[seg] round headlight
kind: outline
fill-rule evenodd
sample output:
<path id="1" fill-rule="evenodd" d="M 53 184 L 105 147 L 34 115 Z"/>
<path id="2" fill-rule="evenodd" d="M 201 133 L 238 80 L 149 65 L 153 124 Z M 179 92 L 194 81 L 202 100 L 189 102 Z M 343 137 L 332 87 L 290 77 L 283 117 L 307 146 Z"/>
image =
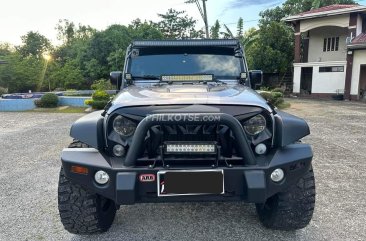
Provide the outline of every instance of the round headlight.
<path id="1" fill-rule="evenodd" d="M 263 116 L 259 114 L 250 119 L 244 123 L 244 128 L 246 132 L 250 135 L 256 135 L 264 131 L 266 127 L 266 120 Z"/>
<path id="2" fill-rule="evenodd" d="M 113 124 L 113 129 L 119 134 L 123 136 L 131 136 L 134 132 L 136 129 L 136 124 L 132 121 L 122 116 L 118 116 L 114 119 Z"/>

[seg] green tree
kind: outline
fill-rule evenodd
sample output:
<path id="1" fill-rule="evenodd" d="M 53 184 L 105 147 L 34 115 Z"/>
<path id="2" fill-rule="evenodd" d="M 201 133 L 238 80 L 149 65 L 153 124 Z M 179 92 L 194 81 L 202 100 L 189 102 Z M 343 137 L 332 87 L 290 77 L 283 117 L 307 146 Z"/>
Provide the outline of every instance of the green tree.
<path id="1" fill-rule="evenodd" d="M 258 40 L 259 34 L 258 30 L 255 29 L 255 28 L 251 28 L 249 29 L 243 33 L 243 34 L 239 39 L 241 43 L 244 48 L 244 49 L 248 49 Z"/>
<path id="2" fill-rule="evenodd" d="M 85 48 L 81 48 L 84 50 L 79 55 L 79 64 L 85 78 L 91 83 L 96 80 L 103 78 L 108 78 L 109 72 L 116 70 L 122 70 L 123 68 L 126 50 L 131 41 L 136 40 L 163 39 L 164 37 L 156 24 L 152 22 L 143 21 L 137 19 L 127 26 L 119 25 L 113 25 L 107 28 L 106 30 L 95 33 L 86 44 Z"/>
<path id="3" fill-rule="evenodd" d="M 251 48 L 247 48 L 246 54 L 247 52 L 248 61 L 251 69 L 260 69 L 268 73 L 285 73 L 291 68 L 293 57 L 293 43 L 294 39 L 293 34 L 293 30 L 287 25 L 285 23 L 272 21 L 271 23 L 265 25 L 261 25 L 258 34 L 257 40 L 251 44 Z"/>
<path id="4" fill-rule="evenodd" d="M 110 71 L 115 70 L 111 68 L 115 62 L 114 54 L 118 54 L 123 53 L 123 55 L 117 55 L 120 57 L 119 61 L 122 65 L 124 58 L 124 52 L 121 52 L 121 50 L 125 50 L 131 42 L 132 38 L 131 33 L 128 27 L 121 25 L 112 25 L 105 30 L 96 33 L 91 39 L 88 43 L 86 49 L 82 54 L 80 58 L 81 68 L 85 77 L 89 80 L 87 81 L 91 83 L 95 80 L 108 77 Z"/>
<path id="5" fill-rule="evenodd" d="M 93 28 L 88 25 L 82 25 L 80 24 L 77 26 L 72 22 L 66 19 L 62 19 L 64 20 L 59 20 L 58 24 L 56 25 L 55 29 L 57 32 L 57 36 L 58 40 L 61 40 L 64 44 L 68 44 L 76 40 L 87 40 L 91 38 L 96 32 L 96 29 Z"/>
<path id="6" fill-rule="evenodd" d="M 157 14 L 162 19 L 158 23 L 158 27 L 163 34 L 165 38 L 170 39 L 177 39 L 198 38 L 203 38 L 205 33 L 201 30 L 196 30 L 195 28 L 197 21 L 185 14 L 185 11 L 177 11 L 173 9 L 169 9 L 167 13 L 163 14 Z"/>
<path id="7" fill-rule="evenodd" d="M 6 56 L 10 55 L 12 51 L 13 50 L 11 45 L 8 43 L 0 43 L 0 58 Z"/>
<path id="8" fill-rule="evenodd" d="M 73 60 L 69 60 L 71 61 L 66 62 L 66 64 L 62 66 L 60 65 L 56 65 L 52 71 L 50 71 L 51 73 L 49 77 L 51 81 L 51 88 L 53 89 L 57 88 L 72 89 L 84 89 L 89 88 L 88 84 L 85 80 L 80 69 L 79 68 L 77 61 Z"/>
<path id="9" fill-rule="evenodd" d="M 225 31 L 224 32 L 220 32 L 220 33 L 223 37 L 225 39 L 233 39 L 234 37 L 234 35 L 230 29 L 225 23 L 224 26 Z"/>
<path id="10" fill-rule="evenodd" d="M 159 29 L 157 24 L 150 21 L 150 22 L 145 21 L 143 22 L 139 19 L 134 19 L 131 24 L 128 25 L 128 29 L 130 32 L 131 38 L 135 40 L 155 40 L 162 39 L 164 38 L 163 34 Z"/>
<path id="11" fill-rule="evenodd" d="M 52 54 L 57 61 L 63 64 L 70 60 L 76 60 L 79 62 L 79 66 L 82 66 L 80 59 L 85 52 L 91 39 L 97 31 L 93 28 L 89 26 L 85 26 L 80 24 L 77 27 L 74 23 L 67 20 L 60 20 L 56 27 L 58 39 L 63 41 L 63 44 L 56 49 Z"/>
<path id="12" fill-rule="evenodd" d="M 221 26 L 218 20 L 216 20 L 216 21 L 212 27 L 211 26 L 210 32 L 211 38 L 215 39 L 219 39 L 220 35 L 220 30 Z"/>
<path id="13" fill-rule="evenodd" d="M 113 70 L 122 70 L 124 62 L 126 47 L 135 39 L 163 39 L 164 35 L 160 31 L 157 23 L 150 22 L 137 19 L 127 26 L 117 25 L 113 25 L 102 31 L 97 31 L 93 28 L 89 26 L 74 23 L 68 20 L 60 20 L 56 27 L 58 39 L 62 41 L 61 45 L 53 48 L 48 39 L 36 32 L 30 32 L 22 37 L 22 45 L 14 49 L 10 45 L 0 44 L 0 52 L 1 60 L 4 60 L 10 64 L 4 65 L 0 65 L 0 86 L 9 87 L 10 92 L 15 92 L 41 89 L 48 90 L 48 79 L 51 83 L 51 89 L 60 88 L 72 89 L 85 88 L 89 88 L 93 81 L 103 78 L 108 78 L 109 72 Z M 48 63 L 47 70 L 45 72 L 45 61 L 41 56 L 46 52 L 51 53 L 53 60 Z"/>
<path id="14" fill-rule="evenodd" d="M 62 41 L 63 43 L 67 43 L 72 41 L 74 39 L 75 33 L 75 24 L 66 19 L 61 20 L 61 18 L 55 28 L 57 31 L 57 39 Z"/>
<path id="15" fill-rule="evenodd" d="M 114 87 L 109 80 L 103 79 L 98 80 L 94 81 L 95 82 L 91 85 L 91 89 L 96 90 L 113 90 L 115 89 L 115 85 Z"/>
<path id="16" fill-rule="evenodd" d="M 42 35 L 37 32 L 30 31 L 25 35 L 21 37 L 22 43 L 22 44 L 18 49 L 19 53 L 23 55 L 21 56 L 27 57 L 31 56 L 32 57 L 41 58 L 44 53 L 50 51 L 52 46 L 50 42 L 46 37 Z"/>
<path id="17" fill-rule="evenodd" d="M 5 87 L 9 89 L 9 93 L 20 92 L 28 92 L 28 90 L 36 91 L 39 84 L 42 76 L 44 65 L 44 61 L 32 56 L 25 58 L 17 52 L 14 52 L 6 56 L 4 56 L 4 60 L 8 62 L 8 64 L 2 65 L 0 67 L 0 86 Z"/>
<path id="18" fill-rule="evenodd" d="M 241 38 L 243 34 L 244 23 L 243 18 L 240 17 L 237 24 L 237 38 Z"/>

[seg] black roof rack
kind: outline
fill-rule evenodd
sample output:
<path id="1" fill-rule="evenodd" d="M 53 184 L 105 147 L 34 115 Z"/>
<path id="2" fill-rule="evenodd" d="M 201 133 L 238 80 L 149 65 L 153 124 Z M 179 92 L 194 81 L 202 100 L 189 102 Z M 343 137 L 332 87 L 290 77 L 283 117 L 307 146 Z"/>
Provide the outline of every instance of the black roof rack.
<path id="1" fill-rule="evenodd" d="M 235 39 L 226 39 L 222 40 L 210 39 L 200 39 L 198 40 L 149 40 L 133 41 L 132 46 L 135 47 L 172 47 L 179 46 L 183 47 L 188 46 L 186 47 L 193 46 L 225 46 L 229 47 L 230 46 L 235 47 L 239 45 L 239 41 Z"/>

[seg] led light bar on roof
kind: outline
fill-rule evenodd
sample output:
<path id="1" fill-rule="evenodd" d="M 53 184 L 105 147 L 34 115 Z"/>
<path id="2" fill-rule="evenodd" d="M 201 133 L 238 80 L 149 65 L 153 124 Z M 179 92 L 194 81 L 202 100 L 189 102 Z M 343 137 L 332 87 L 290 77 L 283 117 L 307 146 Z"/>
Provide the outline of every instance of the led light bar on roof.
<path id="1" fill-rule="evenodd" d="M 146 40 L 148 41 L 134 41 L 133 43 L 133 47 L 141 47 L 154 46 L 158 47 L 175 46 L 236 46 L 239 44 L 238 40 L 159 40 L 153 41 Z"/>
<path id="2" fill-rule="evenodd" d="M 213 81 L 213 75 L 162 75 L 161 77 L 161 81 L 165 81 L 167 82 L 174 81 L 172 82 L 187 81 Z"/>
<path id="3" fill-rule="evenodd" d="M 216 153 L 216 148 L 214 144 L 193 144 L 177 143 L 175 144 L 167 144 L 166 147 L 166 153 L 169 154 L 183 154 L 187 153 L 198 154 L 212 154 Z"/>

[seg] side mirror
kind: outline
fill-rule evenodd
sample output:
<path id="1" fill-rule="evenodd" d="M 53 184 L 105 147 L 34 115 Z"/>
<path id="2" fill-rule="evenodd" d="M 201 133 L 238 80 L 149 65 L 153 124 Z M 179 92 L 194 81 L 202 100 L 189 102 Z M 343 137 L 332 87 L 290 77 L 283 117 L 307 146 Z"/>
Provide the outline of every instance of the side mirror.
<path id="1" fill-rule="evenodd" d="M 250 83 L 252 88 L 255 89 L 256 89 L 256 88 L 261 86 L 263 82 L 263 72 L 260 70 L 251 70 L 250 72 L 249 70 Z"/>
<path id="2" fill-rule="evenodd" d="M 114 71 L 110 73 L 110 80 L 111 84 L 116 85 L 117 89 L 117 90 L 121 89 L 123 83 L 122 81 L 123 77 L 122 79 L 123 73 L 120 71 Z"/>

